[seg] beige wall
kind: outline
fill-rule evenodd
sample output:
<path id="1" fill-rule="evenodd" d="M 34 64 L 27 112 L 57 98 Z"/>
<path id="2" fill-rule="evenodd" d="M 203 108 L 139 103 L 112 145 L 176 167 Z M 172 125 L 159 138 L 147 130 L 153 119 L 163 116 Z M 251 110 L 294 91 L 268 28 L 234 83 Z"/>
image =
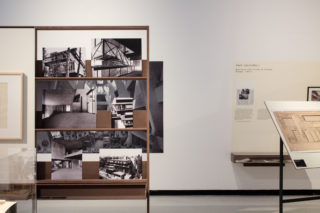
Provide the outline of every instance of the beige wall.
<path id="1" fill-rule="evenodd" d="M 34 71 L 35 63 L 34 65 L 35 57 L 35 34 L 34 29 L 29 28 L 23 29 L 2 28 L 0 31 L 0 72 L 15 72 L 24 73 L 24 91 L 23 96 L 24 100 L 23 107 L 23 140 L 17 141 L 0 141 L 0 158 L 5 157 L 7 154 L 9 148 L 28 148 L 26 147 L 34 148 L 35 139 L 34 134 L 34 89 L 35 81 L 34 83 L 35 69 Z"/>

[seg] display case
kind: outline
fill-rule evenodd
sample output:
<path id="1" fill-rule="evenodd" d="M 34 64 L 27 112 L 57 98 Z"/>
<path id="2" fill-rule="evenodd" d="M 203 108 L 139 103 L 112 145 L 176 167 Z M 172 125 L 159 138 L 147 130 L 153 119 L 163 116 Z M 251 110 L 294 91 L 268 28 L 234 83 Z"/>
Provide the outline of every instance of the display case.
<path id="1" fill-rule="evenodd" d="M 36 184 L 35 177 L 36 177 L 35 170 L 36 172 L 35 165 L 35 149 L 17 148 L 9 148 L 7 151 L 8 153 L 6 157 L 0 158 L 0 212 L 17 213 L 36 212 Z"/>

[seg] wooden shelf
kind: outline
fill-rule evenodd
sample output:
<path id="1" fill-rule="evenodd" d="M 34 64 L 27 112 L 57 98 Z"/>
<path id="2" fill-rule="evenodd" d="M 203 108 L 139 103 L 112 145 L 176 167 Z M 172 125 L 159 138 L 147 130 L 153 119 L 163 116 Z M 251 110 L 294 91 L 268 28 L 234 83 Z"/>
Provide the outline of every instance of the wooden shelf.
<path id="1" fill-rule="evenodd" d="M 147 87 L 146 96 L 146 105 L 145 110 L 134 110 L 133 115 L 133 124 L 134 128 L 111 128 L 111 111 L 103 108 L 97 108 L 96 119 L 96 125 L 91 125 L 98 128 L 70 128 L 70 125 L 66 126 L 68 128 L 47 128 L 42 123 L 42 118 L 41 111 L 36 111 L 36 127 L 35 132 L 58 131 L 145 131 L 148 137 L 150 131 L 149 126 L 149 63 L 149 26 L 100 26 L 74 27 L 66 26 L 60 27 L 44 26 L 42 27 L 35 27 L 36 33 L 36 50 L 35 67 L 36 97 L 37 95 L 37 86 L 41 86 L 46 81 L 53 81 L 57 80 L 61 81 L 110 80 L 143 80 Z M 42 68 L 42 61 L 37 59 L 38 33 L 42 30 L 135 30 L 145 30 L 147 35 L 146 41 L 147 43 L 146 59 L 142 61 L 142 69 L 141 76 L 131 76 L 129 74 L 119 77 L 97 77 L 91 66 L 91 60 L 85 60 L 86 69 L 85 72 L 86 77 L 45 77 Z M 147 136 L 147 160 L 142 162 L 142 180 L 109 180 L 99 179 L 99 161 L 82 161 L 82 180 L 51 180 L 51 162 L 37 162 L 37 177 L 36 190 L 38 199 L 130 199 L 147 199 L 147 208 L 149 213 L 149 148 L 149 139 Z"/>
<path id="2" fill-rule="evenodd" d="M 34 130 L 37 132 L 46 131 L 147 131 L 147 128 L 85 128 L 87 129 L 79 128 L 53 128 L 47 129 L 43 128 L 39 128 Z"/>
<path id="3" fill-rule="evenodd" d="M 147 77 L 141 76 L 143 77 L 35 77 L 35 80 L 43 81 L 60 80 L 147 80 Z"/>
<path id="4" fill-rule="evenodd" d="M 258 166 L 279 166 L 279 154 L 273 153 L 231 153 L 231 161 L 234 163 L 240 163 L 244 165 L 242 166 L 253 166 L 251 167 Z M 284 159 L 285 163 L 289 163 L 291 162 L 290 157 L 287 153 L 285 156 L 284 154 Z"/>
<path id="5" fill-rule="evenodd" d="M 37 185 L 146 185 L 147 183 L 147 179 L 142 179 L 122 180 L 112 180 L 96 179 L 92 179 L 72 180 L 56 180 L 47 179 L 43 180 L 39 180 L 37 181 Z"/>
<path id="6" fill-rule="evenodd" d="M 88 180 L 41 180 L 37 181 L 37 195 L 38 199 L 147 199 L 148 179 L 134 180 L 111 180 L 93 179 Z"/>

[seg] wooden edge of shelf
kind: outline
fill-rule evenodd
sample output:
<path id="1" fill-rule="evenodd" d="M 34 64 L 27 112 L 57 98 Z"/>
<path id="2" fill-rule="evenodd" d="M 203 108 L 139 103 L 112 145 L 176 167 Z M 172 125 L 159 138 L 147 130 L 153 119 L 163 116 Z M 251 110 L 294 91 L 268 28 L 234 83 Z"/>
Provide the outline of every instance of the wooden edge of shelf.
<path id="1" fill-rule="evenodd" d="M 60 80 L 147 80 L 147 77 L 142 76 L 140 77 L 35 77 L 35 80 L 43 81 Z"/>
<path id="2" fill-rule="evenodd" d="M 234 163 L 240 163 L 244 165 L 242 166 L 250 166 L 254 167 L 261 166 L 278 166 L 280 165 L 279 160 L 280 157 L 279 154 L 256 153 L 255 153 L 231 153 L 231 161 Z M 286 163 L 290 163 L 291 161 L 290 156 L 287 154 L 285 154 L 284 157 L 284 162 Z"/>
<path id="3" fill-rule="evenodd" d="M 147 199 L 147 195 L 136 195 L 134 196 L 89 196 L 85 197 L 85 200 L 143 200 Z M 63 199 L 74 200 L 84 200 L 84 197 L 82 196 L 77 196 L 57 197 L 52 196 L 48 197 L 38 197 L 37 200 L 49 200 L 47 199 L 54 200 L 59 200 Z"/>
<path id="4" fill-rule="evenodd" d="M 35 30 L 149 30 L 149 26 L 34 26 Z"/>
<path id="5" fill-rule="evenodd" d="M 39 180 L 37 181 L 37 185 L 108 185 L 113 186 L 122 185 L 130 185 L 134 186 L 136 185 L 145 186 L 147 183 L 147 179 L 126 180 L 110 180 L 96 179 L 92 179 L 72 180 L 51 180 L 47 179 L 45 180 Z"/>
<path id="6" fill-rule="evenodd" d="M 87 129 L 83 128 L 59 128 L 53 129 L 39 128 L 34 130 L 37 132 L 46 131 L 147 131 L 147 128 L 91 128 Z"/>

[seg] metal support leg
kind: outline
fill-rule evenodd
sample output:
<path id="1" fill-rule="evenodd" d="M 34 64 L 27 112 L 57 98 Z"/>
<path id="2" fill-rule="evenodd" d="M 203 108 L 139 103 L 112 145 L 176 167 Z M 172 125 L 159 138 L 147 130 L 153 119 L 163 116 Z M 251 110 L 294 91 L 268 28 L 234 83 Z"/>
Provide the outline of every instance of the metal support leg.
<path id="1" fill-rule="evenodd" d="M 279 164 L 280 168 L 279 179 L 279 213 L 283 213 L 283 142 L 281 138 L 280 139 L 280 159 Z"/>

